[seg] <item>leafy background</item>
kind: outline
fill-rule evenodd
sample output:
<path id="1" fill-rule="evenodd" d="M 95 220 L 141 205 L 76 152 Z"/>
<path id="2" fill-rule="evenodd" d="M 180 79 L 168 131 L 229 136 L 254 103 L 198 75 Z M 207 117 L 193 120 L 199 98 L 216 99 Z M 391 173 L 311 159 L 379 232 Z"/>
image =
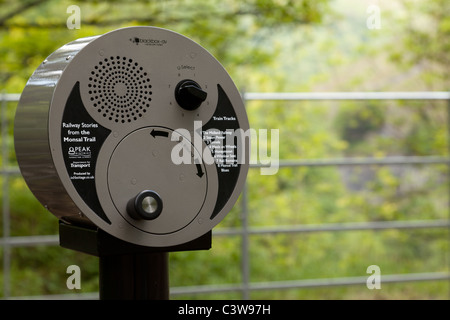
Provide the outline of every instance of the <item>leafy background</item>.
<path id="1" fill-rule="evenodd" d="M 137 25 L 151 25 L 171 29 L 192 38 L 213 53 L 226 68 L 240 89 L 247 92 L 395 91 L 448 91 L 450 76 L 450 2 L 443 0 L 416 1 L 306 0 L 237 0 L 85 1 L 30 0 L 26 1 L 0 1 L 0 91 L 20 94 L 34 69 L 54 50 L 76 38 L 101 34 L 122 27 Z M 248 179 L 249 225 L 253 227 L 349 222 L 448 219 L 448 166 L 428 165 L 281 168 L 275 176 L 264 176 L 254 169 L 250 171 Z M 448 156 L 448 104 L 442 101 L 319 101 L 285 102 L 251 101 L 247 105 L 251 127 L 280 129 L 279 159 L 316 159 L 337 157 L 430 156 Z M 382 274 L 395 274 L 449 271 L 449 229 L 441 228 L 323 233 L 256 235 L 250 237 L 250 281 L 259 282 L 365 276 L 368 265 L 379 264 Z M 38 246 L 11 249 L 11 297 L 74 293 L 66 288 L 66 266 L 77 263 L 82 271 L 82 288 L 77 294 L 98 291 L 98 258 L 56 247 Z M 237 236 L 228 237 L 218 236 L 213 238 L 213 250 L 170 254 L 170 282 L 172 287 L 208 284 L 235 284 L 241 281 L 241 239 Z M 364 286 L 255 291 L 250 297 L 256 299 L 449 299 L 449 281 L 382 284 L 382 290 L 369 290 Z M 11 236 L 49 235 L 58 233 L 56 218 L 44 209 L 31 194 L 20 176 L 11 177 L 6 183 L 2 175 L 1 192 L 8 190 L 10 198 Z M 8 139 L 0 142 L 10 150 L 0 158 L 3 167 L 16 167 L 13 143 L 13 122 L 16 103 L 7 103 Z M 81 29 L 70 30 L 66 27 L 67 7 L 74 4 L 81 8 Z M 242 198 L 218 228 L 241 227 Z M 368 6 L 374 4 L 381 9 L 381 29 L 369 30 L 366 25 Z M 176 298 L 241 298 L 241 292 L 203 295 L 183 295 Z M 0 269 L 0 287 L 4 286 L 3 269 Z"/>

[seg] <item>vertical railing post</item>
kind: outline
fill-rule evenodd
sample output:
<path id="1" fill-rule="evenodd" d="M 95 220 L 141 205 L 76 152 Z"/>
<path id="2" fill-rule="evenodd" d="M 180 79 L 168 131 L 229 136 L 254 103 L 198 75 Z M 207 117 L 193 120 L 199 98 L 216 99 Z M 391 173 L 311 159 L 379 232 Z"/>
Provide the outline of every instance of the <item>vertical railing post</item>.
<path id="1" fill-rule="evenodd" d="M 10 216 L 9 193 L 9 181 L 8 162 L 8 133 L 7 108 L 7 104 L 6 93 L 3 91 L 0 96 L 2 101 L 1 106 L 1 133 L 2 149 L 1 153 L 2 159 L 3 184 L 2 188 L 3 198 L 2 210 L 3 230 L 3 237 L 4 241 L 3 252 L 3 299 L 10 297 L 10 284 L 11 248 L 9 243 L 10 231 Z"/>
<path id="2" fill-rule="evenodd" d="M 248 202 L 247 187 L 247 183 L 245 183 L 242 194 L 242 209 L 241 222 L 242 226 L 241 241 L 241 254 L 242 292 L 242 299 L 247 301 L 250 297 L 249 287 L 250 279 L 250 268 L 249 245 L 248 220 Z"/>
<path id="3" fill-rule="evenodd" d="M 447 101 L 447 148 L 448 156 L 450 156 L 450 96 Z M 449 189 L 447 195 L 448 193 L 448 219 L 450 222 L 450 163 L 447 167 L 448 173 L 448 187 Z M 450 241 L 450 227 L 448 227 L 447 230 L 449 234 L 448 237 L 449 243 Z"/>
<path id="4" fill-rule="evenodd" d="M 241 224 L 242 228 L 241 239 L 241 264 L 242 286 L 242 299 L 246 300 L 250 299 L 249 285 L 250 281 L 250 268 L 249 245 L 248 220 L 248 188 L 247 180 L 244 185 L 241 197 L 242 197 L 242 201 Z M 244 107 L 246 107 L 247 103 L 245 92 L 245 89 L 241 91 L 242 98 L 244 103 Z M 251 155 L 248 155 L 249 160 Z"/>

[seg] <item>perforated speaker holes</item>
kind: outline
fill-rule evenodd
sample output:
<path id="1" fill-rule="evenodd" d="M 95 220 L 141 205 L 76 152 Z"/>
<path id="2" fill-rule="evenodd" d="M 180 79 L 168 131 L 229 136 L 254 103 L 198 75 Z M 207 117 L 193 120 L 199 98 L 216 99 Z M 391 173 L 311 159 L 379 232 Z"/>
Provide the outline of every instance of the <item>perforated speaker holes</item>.
<path id="1" fill-rule="evenodd" d="M 136 62 L 126 57 L 112 56 L 108 58 L 105 58 L 96 65 L 89 78 L 88 89 L 89 99 L 93 107 L 106 118 L 117 123 L 127 123 L 136 120 L 144 115 L 150 106 L 151 96 L 152 95 L 150 81 L 147 72 Z"/>

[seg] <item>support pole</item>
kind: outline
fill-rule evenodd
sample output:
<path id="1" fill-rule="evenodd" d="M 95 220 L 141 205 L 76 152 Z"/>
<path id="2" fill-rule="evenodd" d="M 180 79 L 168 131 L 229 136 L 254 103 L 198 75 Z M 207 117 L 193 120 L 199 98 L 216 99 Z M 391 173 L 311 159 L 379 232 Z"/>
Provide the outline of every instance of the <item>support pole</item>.
<path id="1" fill-rule="evenodd" d="M 100 256 L 99 261 L 99 272 L 100 276 L 99 285 L 100 300 L 169 300 L 169 294 L 168 252 L 160 252 L 158 253 L 126 254 L 124 255 Z"/>
<path id="2" fill-rule="evenodd" d="M 116 238 L 99 229 L 90 227 L 72 225 L 61 222 L 59 226 L 61 247 L 67 248 L 99 257 L 99 295 L 101 300 L 169 300 L 169 271 L 168 262 L 169 252 L 201 250 L 207 250 L 211 249 L 212 232 L 210 231 L 201 237 L 180 245 L 164 247 L 149 247 L 132 244 Z"/>

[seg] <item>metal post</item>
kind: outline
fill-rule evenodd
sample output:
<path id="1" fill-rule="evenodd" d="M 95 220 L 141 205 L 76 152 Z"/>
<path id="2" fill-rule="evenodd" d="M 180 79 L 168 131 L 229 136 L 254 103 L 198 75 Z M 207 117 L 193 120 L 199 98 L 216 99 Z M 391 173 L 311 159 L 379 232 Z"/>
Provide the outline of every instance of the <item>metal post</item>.
<path id="1" fill-rule="evenodd" d="M 211 246 L 212 233 L 211 231 L 200 237 L 184 244 L 166 247 L 147 247 L 129 243 L 114 237 L 99 229 L 80 226 L 70 225 L 60 222 L 59 227 L 60 232 L 59 239 L 62 247 L 93 255 L 99 257 L 99 296 L 101 300 L 169 300 L 169 273 L 168 260 L 169 252 L 199 250 L 209 250 Z"/>
<path id="2" fill-rule="evenodd" d="M 241 264 L 242 286 L 242 299 L 246 300 L 250 299 L 250 293 L 249 289 L 250 283 L 250 272 L 249 249 L 249 232 L 248 219 L 248 207 L 247 186 L 247 182 L 245 182 L 242 192 L 242 205 L 241 222 L 242 226 L 241 243 Z M 244 107 L 246 108 L 247 104 L 246 94 L 245 89 L 241 89 L 241 96 L 244 103 Z M 248 155 L 248 156 L 250 160 L 250 155 Z M 251 143 L 251 141 L 248 142 Z"/>
<path id="3" fill-rule="evenodd" d="M 242 195 L 242 213 L 241 220 L 242 224 L 241 247 L 241 252 L 242 284 L 243 288 L 242 291 L 242 299 L 246 300 L 250 299 L 250 294 L 249 290 L 250 282 L 250 272 L 249 249 L 249 238 L 248 215 L 248 210 L 247 187 L 247 183 L 244 184 Z"/>
<path id="4" fill-rule="evenodd" d="M 450 96 L 447 101 L 447 149 L 450 156 Z M 450 221 L 450 163 L 447 167 L 448 173 L 448 189 L 449 187 L 448 194 L 448 221 Z M 448 240 L 450 243 L 450 226 L 447 227 L 448 235 Z M 447 267 L 450 269 L 450 262 L 449 262 Z"/>
<path id="5" fill-rule="evenodd" d="M 3 247 L 3 297 L 7 299 L 10 295 L 10 284 L 11 248 L 7 240 L 10 238 L 10 217 L 9 194 L 9 173 L 4 174 L 3 187 L 3 203 L 2 207 L 3 215 L 2 213 L 3 225 L 3 237 L 5 243 Z M 3 90 L 1 97 L 2 102 L 1 107 L 1 124 L 2 128 L 1 132 L 2 148 L 2 171 L 6 173 L 8 165 L 8 131 L 7 124 L 8 124 L 6 111 L 7 107 L 6 94 Z"/>
<path id="6" fill-rule="evenodd" d="M 122 255 L 100 256 L 99 261 L 99 272 L 100 276 L 99 283 L 100 300 L 169 300 L 169 294 L 168 252 L 153 253 L 129 254 Z"/>

